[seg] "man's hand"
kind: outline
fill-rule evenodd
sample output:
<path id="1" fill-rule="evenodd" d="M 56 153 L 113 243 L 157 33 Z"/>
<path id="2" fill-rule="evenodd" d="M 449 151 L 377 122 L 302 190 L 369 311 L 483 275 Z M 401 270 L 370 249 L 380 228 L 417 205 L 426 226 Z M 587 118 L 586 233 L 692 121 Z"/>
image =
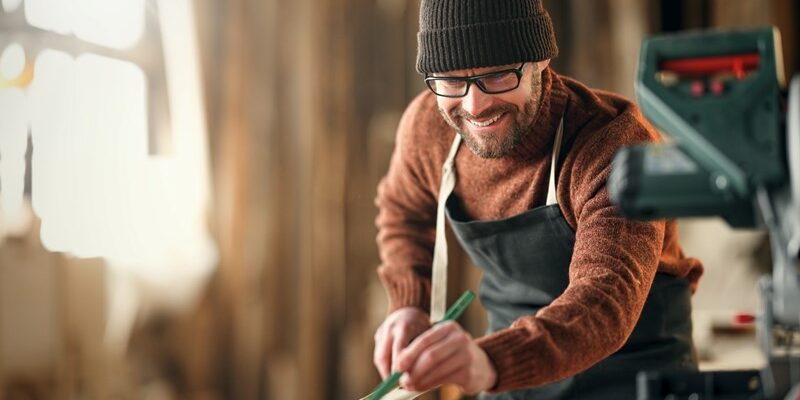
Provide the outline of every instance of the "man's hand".
<path id="1" fill-rule="evenodd" d="M 397 369 L 405 372 L 399 383 L 406 389 L 417 391 L 423 391 L 431 389 L 443 384 L 457 384 L 466 394 L 475 394 L 493 387 L 496 382 L 496 370 L 487 355 L 472 339 L 470 335 L 454 322 L 447 322 L 436 326 L 421 335 L 399 354 L 396 365 Z"/>
<path id="2" fill-rule="evenodd" d="M 394 368 L 397 359 L 397 355 L 415 338 L 423 332 L 430 328 L 429 316 L 420 309 L 415 307 L 404 307 L 395 311 L 388 316 L 377 330 L 375 334 L 375 348 L 373 361 L 383 380 L 389 375 Z"/>

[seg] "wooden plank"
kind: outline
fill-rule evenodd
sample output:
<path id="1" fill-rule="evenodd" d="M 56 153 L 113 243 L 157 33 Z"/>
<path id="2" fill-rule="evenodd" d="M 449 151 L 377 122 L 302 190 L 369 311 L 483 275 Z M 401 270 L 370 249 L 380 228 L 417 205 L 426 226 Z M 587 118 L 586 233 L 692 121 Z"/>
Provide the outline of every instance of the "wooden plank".
<path id="1" fill-rule="evenodd" d="M 350 86 L 349 72 L 352 62 L 351 50 L 346 40 L 348 24 L 344 21 L 348 3 L 333 1 L 302 2 L 309 29 L 301 45 L 304 50 L 299 54 L 307 60 L 300 63 L 305 81 L 300 92 L 309 113 L 318 117 L 308 121 L 308 128 L 298 131 L 303 157 L 300 178 L 304 195 L 300 200 L 305 212 L 300 215 L 301 236 L 306 239 L 300 257 L 299 293 L 300 317 L 298 326 L 301 345 L 298 350 L 302 380 L 308 383 L 299 387 L 300 398 L 323 398 L 338 391 L 338 352 L 339 324 L 343 316 L 343 292 L 346 273 L 344 266 L 344 216 L 346 148 L 350 98 L 347 90 Z"/>

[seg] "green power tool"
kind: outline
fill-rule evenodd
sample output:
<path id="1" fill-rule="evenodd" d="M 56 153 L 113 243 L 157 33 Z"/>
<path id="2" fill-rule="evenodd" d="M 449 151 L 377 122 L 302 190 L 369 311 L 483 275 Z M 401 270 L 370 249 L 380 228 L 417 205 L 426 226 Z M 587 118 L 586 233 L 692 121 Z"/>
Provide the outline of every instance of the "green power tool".
<path id="1" fill-rule="evenodd" d="M 644 145 L 621 149 L 615 157 L 608 183 L 610 197 L 623 215 L 637 219 L 672 218 L 690 216 L 722 216 L 732 227 L 759 227 L 768 229 L 772 258 L 772 272 L 759 280 L 761 307 L 757 320 L 758 340 L 769 363 L 761 370 L 725 371 L 641 371 L 637 380 L 637 400 L 673 398 L 744 399 L 800 399 L 800 358 L 792 339 L 800 329 L 800 76 L 794 76 L 785 97 L 779 34 L 773 27 L 746 31 L 707 31 L 658 36 L 645 40 L 642 47 L 636 90 L 638 100 L 645 117 L 669 136 L 667 143 Z"/>
<path id="2" fill-rule="evenodd" d="M 610 196 L 625 216 L 640 219 L 670 218 L 687 216 L 720 215 L 733 227 L 753 227 L 756 223 L 756 211 L 752 200 L 757 186 L 777 186 L 786 180 L 785 150 L 780 103 L 780 88 L 784 85 L 779 35 L 773 27 L 747 31 L 693 32 L 653 37 L 645 40 L 642 45 L 636 89 L 637 99 L 644 114 L 653 124 L 671 136 L 666 144 L 647 145 L 624 149 L 615 158 L 609 185 Z"/>

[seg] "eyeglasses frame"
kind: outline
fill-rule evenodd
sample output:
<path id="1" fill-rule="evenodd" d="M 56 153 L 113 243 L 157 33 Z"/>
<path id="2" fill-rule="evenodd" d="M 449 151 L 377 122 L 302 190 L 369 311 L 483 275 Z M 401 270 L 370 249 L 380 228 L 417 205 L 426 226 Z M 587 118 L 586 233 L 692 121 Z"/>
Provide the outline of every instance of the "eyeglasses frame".
<path id="1" fill-rule="evenodd" d="M 438 76 L 440 77 L 430 76 L 426 73 L 424 80 L 429 89 L 437 96 L 451 98 L 459 98 L 467 96 L 469 93 L 470 86 L 474 83 L 480 90 L 486 94 L 500 94 L 512 91 L 518 88 L 521 82 L 524 71 L 524 68 L 527 62 L 523 62 L 518 68 L 514 68 L 497 71 L 471 76 L 457 77 L 459 76 L 450 77 Z M 517 77 L 517 84 L 513 87 L 505 90 L 494 92 L 487 90 L 479 80 L 494 75 L 509 73 L 509 72 L 514 73 Z M 437 80 L 454 80 L 463 81 L 467 83 L 466 89 L 463 95 L 445 95 L 437 93 L 433 86 Z"/>

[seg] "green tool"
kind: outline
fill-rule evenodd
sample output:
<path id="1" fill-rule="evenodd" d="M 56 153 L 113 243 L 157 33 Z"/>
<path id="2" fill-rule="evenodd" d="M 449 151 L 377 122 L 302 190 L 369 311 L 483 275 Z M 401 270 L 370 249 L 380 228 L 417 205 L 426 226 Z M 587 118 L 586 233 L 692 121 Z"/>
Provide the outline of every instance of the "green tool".
<path id="1" fill-rule="evenodd" d="M 441 323 L 458 319 L 474 299 L 475 295 L 471 290 L 466 290 L 461 296 L 445 313 L 444 317 L 441 320 L 434 323 L 434 326 Z M 377 386 L 375 390 L 369 398 L 371 400 L 376 400 L 380 399 L 390 391 L 396 387 L 403 373 L 400 371 L 395 371 L 385 380 L 381 384 Z"/>
<path id="2" fill-rule="evenodd" d="M 749 228 L 759 226 L 755 196 L 759 188 L 776 188 L 788 182 L 786 135 L 782 126 L 784 118 L 781 102 L 781 88 L 784 82 L 780 40 L 777 30 L 768 27 L 749 30 L 705 31 L 666 34 L 646 39 L 642 45 L 636 85 L 637 98 L 644 116 L 674 139 L 671 143 L 641 145 L 620 150 L 612 163 L 612 172 L 608 182 L 609 196 L 624 216 L 636 219 L 652 219 L 720 215 L 733 227 Z"/>

